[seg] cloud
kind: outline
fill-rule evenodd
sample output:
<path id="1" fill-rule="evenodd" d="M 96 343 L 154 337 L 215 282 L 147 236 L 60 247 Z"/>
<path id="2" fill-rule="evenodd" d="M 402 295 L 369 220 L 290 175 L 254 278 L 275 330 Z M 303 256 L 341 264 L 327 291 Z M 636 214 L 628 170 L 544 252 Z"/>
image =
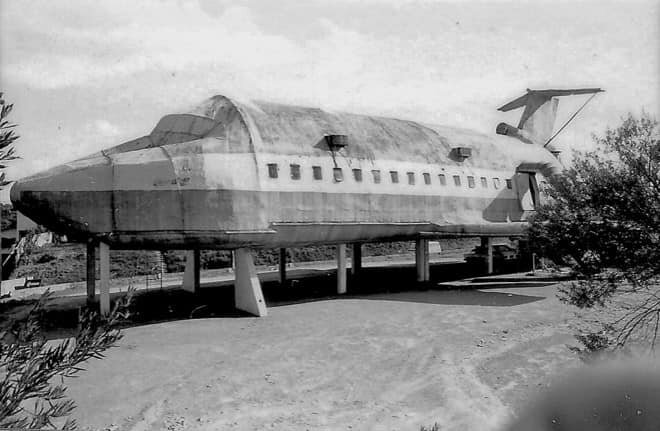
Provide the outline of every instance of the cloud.
<path id="1" fill-rule="evenodd" d="M 126 20 L 110 19 L 117 25 L 108 28 L 92 30 L 64 20 L 46 26 L 42 20 L 17 18 L 18 22 L 6 20 L 9 34 L 13 31 L 26 37 L 20 51 L 8 45 L 2 48 L 7 52 L 2 62 L 4 78 L 30 87 L 50 89 L 63 87 L 104 85 L 109 79 L 122 79 L 147 70 L 166 70 L 174 72 L 192 68 L 202 68 L 220 65 L 238 65 L 249 69 L 281 66 L 296 58 L 297 48 L 284 38 L 262 34 L 252 21 L 250 13 L 246 8 L 235 6 L 229 7 L 217 18 L 210 17 L 194 4 L 167 2 L 145 2 L 134 5 L 99 4 L 98 11 L 86 7 L 93 22 L 99 14 L 111 13 L 115 8 L 124 11 Z M 43 38 L 38 37 L 47 31 L 57 35 L 57 47 L 76 46 L 78 50 L 42 50 Z M 68 3 L 52 13 L 59 16 L 68 16 L 69 12 L 83 6 Z M 29 41 L 31 37 L 36 41 L 32 46 Z"/>
<path id="2" fill-rule="evenodd" d="M 111 2 L 74 0 L 65 3 L 41 0 L 30 2 L 5 1 L 0 10 L 0 81 L 16 105 L 16 119 L 21 129 L 21 149 L 27 160 L 15 170 L 24 175 L 45 164 L 61 162 L 148 133 L 160 116 L 180 111 L 215 93 L 397 117 L 468 127 L 490 134 L 498 121 L 517 122 L 518 112 L 503 115 L 494 109 L 528 87 L 602 86 L 609 90 L 584 111 L 584 122 L 576 122 L 564 137 L 582 143 L 597 124 L 613 124 L 624 112 L 643 106 L 657 113 L 659 86 L 657 3 L 625 5 L 582 2 L 575 4 L 540 2 L 531 7 L 525 2 L 491 3 L 371 0 L 366 6 L 351 1 L 298 3 L 265 3 L 225 1 L 116 0 Z M 565 99 L 560 108 L 560 119 L 581 103 Z"/>
<path id="3" fill-rule="evenodd" d="M 94 122 L 90 128 L 92 134 L 100 135 L 105 137 L 116 138 L 121 133 L 121 129 L 117 126 L 107 121 L 108 120 L 99 119 Z"/>

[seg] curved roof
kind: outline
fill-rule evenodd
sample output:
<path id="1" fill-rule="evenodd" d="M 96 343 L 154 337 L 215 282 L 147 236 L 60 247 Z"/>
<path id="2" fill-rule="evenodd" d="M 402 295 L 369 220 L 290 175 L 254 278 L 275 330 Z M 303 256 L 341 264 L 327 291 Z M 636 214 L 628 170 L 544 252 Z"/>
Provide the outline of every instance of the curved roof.
<path id="1" fill-rule="evenodd" d="M 329 112 L 321 109 L 256 101 L 244 103 L 218 95 L 208 99 L 189 113 L 202 116 L 221 122 L 229 117 L 227 113 L 235 109 L 240 115 L 249 132 L 254 151 L 302 155 L 317 155 L 326 153 L 323 144 L 325 135 L 338 134 L 347 136 L 347 146 L 340 152 L 346 156 L 359 158 L 398 160 L 489 168 L 493 169 L 510 168 L 522 162 L 556 162 L 553 156 L 543 148 L 523 143 L 513 138 L 495 135 L 490 136 L 464 129 L 446 126 L 432 125 L 398 119 L 337 112 Z M 472 156 L 463 162 L 452 159 L 451 152 L 453 147 L 468 147 L 472 149 Z"/>
<path id="2" fill-rule="evenodd" d="M 327 155 L 324 136 L 334 134 L 347 135 L 347 146 L 340 151 L 342 156 L 369 159 L 385 159 L 491 169 L 514 169 L 521 165 L 534 166 L 545 174 L 559 172 L 561 166 L 550 152 L 540 146 L 523 143 L 512 137 L 496 135 L 487 135 L 461 128 L 420 123 L 412 121 L 339 112 L 331 112 L 320 109 L 260 101 L 242 102 L 217 94 L 198 105 L 187 113 L 167 115 L 161 119 L 151 134 L 104 150 L 103 156 L 205 138 L 217 138 L 226 140 L 223 152 L 255 152 L 301 155 Z M 473 155 L 461 162 L 451 155 L 454 147 L 470 147 Z"/>

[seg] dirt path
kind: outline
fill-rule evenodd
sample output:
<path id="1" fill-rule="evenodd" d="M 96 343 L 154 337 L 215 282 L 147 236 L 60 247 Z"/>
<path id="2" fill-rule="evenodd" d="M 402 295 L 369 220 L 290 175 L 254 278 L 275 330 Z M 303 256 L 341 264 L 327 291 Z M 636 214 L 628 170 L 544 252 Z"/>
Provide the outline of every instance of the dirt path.
<path id="1" fill-rule="evenodd" d="M 418 430 L 421 425 L 441 424 L 443 430 L 493 430 L 529 398 L 540 391 L 557 372 L 579 364 L 564 345 L 573 341 L 566 324 L 572 313 L 555 299 L 555 286 L 533 288 L 461 291 L 412 291 L 271 307 L 267 318 L 223 318 L 176 321 L 127 329 L 119 347 L 109 352 L 107 359 L 88 363 L 88 371 L 70 382 L 69 394 L 76 400 L 78 424 L 92 429 L 151 430 L 285 429 L 290 430 Z"/>

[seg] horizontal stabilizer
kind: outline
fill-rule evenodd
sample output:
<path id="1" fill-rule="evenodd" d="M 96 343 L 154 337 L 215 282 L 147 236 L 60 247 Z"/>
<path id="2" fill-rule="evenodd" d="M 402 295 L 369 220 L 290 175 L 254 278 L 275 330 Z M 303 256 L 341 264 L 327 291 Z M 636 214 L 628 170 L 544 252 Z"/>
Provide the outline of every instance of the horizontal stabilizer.
<path id="1" fill-rule="evenodd" d="M 534 96 L 539 97 L 542 99 L 549 99 L 558 96 L 579 95 L 596 93 L 605 91 L 599 88 L 586 88 L 582 89 L 560 89 L 534 90 L 528 89 L 526 94 L 498 108 L 499 111 L 505 112 L 522 107 L 526 106 L 530 98 Z"/>
<path id="2" fill-rule="evenodd" d="M 551 137 L 553 130 L 557 112 L 558 100 L 556 97 L 574 95 L 594 94 L 604 91 L 599 88 L 585 88 L 581 89 L 558 89 L 536 90 L 527 89 L 526 94 L 498 108 L 498 110 L 506 112 L 515 109 L 524 107 L 518 126 L 515 128 L 504 123 L 500 124 L 497 129 L 497 133 L 508 135 L 515 137 L 526 143 L 534 143 L 542 145 L 547 145 L 548 141 Z"/>

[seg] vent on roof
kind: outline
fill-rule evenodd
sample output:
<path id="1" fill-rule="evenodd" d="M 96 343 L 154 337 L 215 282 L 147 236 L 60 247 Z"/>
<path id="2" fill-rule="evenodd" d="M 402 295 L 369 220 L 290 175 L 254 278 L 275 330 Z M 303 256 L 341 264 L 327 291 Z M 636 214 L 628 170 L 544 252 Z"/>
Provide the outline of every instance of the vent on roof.
<path id="1" fill-rule="evenodd" d="M 326 135 L 325 140 L 328 147 L 331 151 L 337 151 L 347 146 L 347 135 L 333 134 L 331 135 Z"/>
<path id="2" fill-rule="evenodd" d="M 467 147 L 453 147 L 451 153 L 452 151 L 452 156 L 460 161 L 463 161 L 468 158 L 471 157 L 472 153 L 472 149 Z"/>

